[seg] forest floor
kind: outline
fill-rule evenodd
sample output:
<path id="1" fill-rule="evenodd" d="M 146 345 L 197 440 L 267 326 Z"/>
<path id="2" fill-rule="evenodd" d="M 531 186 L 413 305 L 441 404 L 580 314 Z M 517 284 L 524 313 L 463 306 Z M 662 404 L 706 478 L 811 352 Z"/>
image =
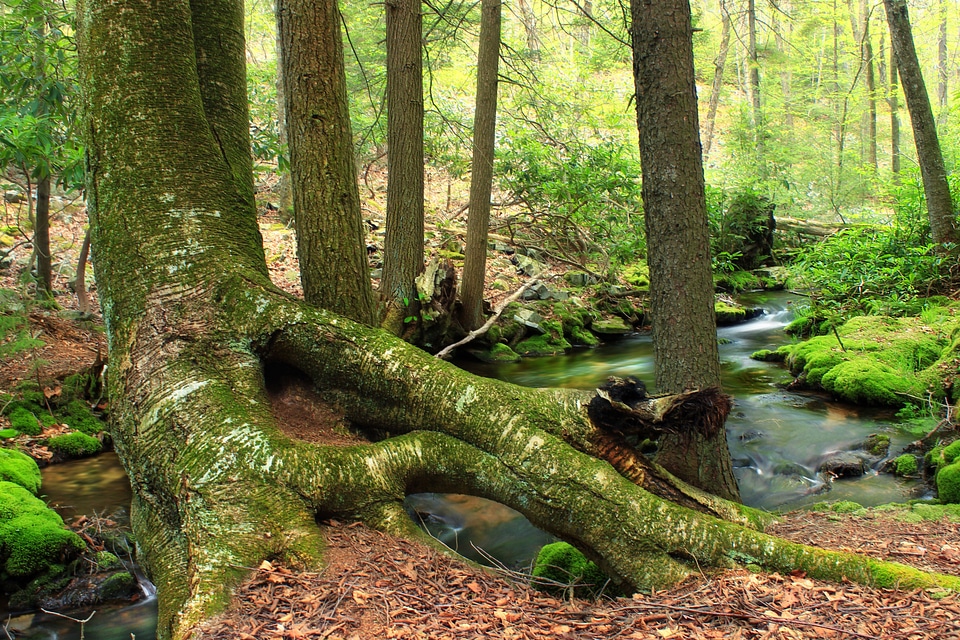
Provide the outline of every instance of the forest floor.
<path id="1" fill-rule="evenodd" d="M 956 594 L 872 589 L 848 583 L 835 584 L 811 580 L 802 575 L 759 574 L 741 570 L 705 574 L 670 590 L 624 598 L 589 601 L 549 595 L 530 588 L 517 573 L 480 569 L 418 543 L 390 537 L 357 524 L 330 522 L 323 524 L 328 546 L 326 569 L 316 573 L 297 572 L 265 562 L 236 593 L 232 609 L 202 628 L 202 638 L 336 638 L 365 640 L 371 638 L 497 638 L 512 639 L 553 638 L 840 638 L 927 639 L 960 638 L 960 600 Z M 960 526 L 948 520 L 910 522 L 894 511 L 851 514 L 804 511 L 787 514 L 769 532 L 803 543 L 866 554 L 960 576 Z M 20 380 L 33 379 L 47 384 L 90 366 L 106 349 L 100 316 L 83 319 L 67 312 L 77 307 L 69 286 L 86 223 L 81 210 L 56 216 L 54 246 L 59 258 L 55 286 L 60 312 L 35 307 L 28 309 L 30 334 L 44 343 L 0 362 L 0 390 L 12 390 Z M 337 419 L 309 402 L 310 390 L 288 385 L 274 400 L 275 411 L 284 418 L 292 436 L 347 443 L 352 438 L 336 427 L 316 432 L 317 419 L 331 426 Z M 270 216 L 261 222 L 270 273 L 279 286 L 297 294 L 297 268 L 293 232 Z M 0 289 L 22 290 L 18 269 L 28 247 L 15 248 L 13 267 L 0 268 Z M 22 214 L 8 205 L 0 224 L 11 225 Z M 502 264 L 500 275 L 522 281 Z"/>

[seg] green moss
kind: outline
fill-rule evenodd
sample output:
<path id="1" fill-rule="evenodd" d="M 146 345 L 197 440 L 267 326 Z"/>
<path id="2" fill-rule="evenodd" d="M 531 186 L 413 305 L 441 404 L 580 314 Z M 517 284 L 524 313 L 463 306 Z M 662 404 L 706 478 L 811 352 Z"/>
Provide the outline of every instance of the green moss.
<path id="1" fill-rule="evenodd" d="M 948 504 L 960 504 L 960 461 L 944 467 L 937 473 L 936 482 L 938 492 L 938 496 L 941 502 Z"/>
<path id="2" fill-rule="evenodd" d="M 916 456 L 909 454 L 903 454 L 895 459 L 893 464 L 895 474 L 899 476 L 908 476 L 916 474 L 918 471 L 918 465 Z"/>
<path id="3" fill-rule="evenodd" d="M 750 357 L 752 359 L 760 361 L 773 362 L 784 362 L 784 355 L 777 351 L 773 351 L 768 349 L 762 349 L 752 353 Z"/>
<path id="4" fill-rule="evenodd" d="M 849 501 L 839 501 L 834 503 L 826 502 L 820 502 L 811 506 L 811 509 L 815 511 L 830 511 L 836 513 L 851 513 L 863 510 L 863 506 L 855 502 Z"/>
<path id="5" fill-rule="evenodd" d="M 136 579 L 129 572 L 123 571 L 114 574 L 105 579 L 99 586 L 100 598 L 105 601 L 113 600 L 126 597 L 136 587 L 137 583 Z"/>
<path id="6" fill-rule="evenodd" d="M 747 317 L 747 310 L 741 306 L 722 301 L 716 301 L 715 306 L 716 322 L 718 326 L 736 324 L 744 321 Z"/>
<path id="7" fill-rule="evenodd" d="M 65 424 L 76 430 L 92 436 L 104 430 L 105 424 L 95 416 L 85 402 L 78 400 L 72 400 L 63 409 L 60 413 L 60 419 Z"/>
<path id="8" fill-rule="evenodd" d="M 540 326 L 545 330 L 544 334 L 536 336 L 523 340 L 514 347 L 515 352 L 523 356 L 549 356 L 563 354 L 572 348 L 571 344 L 564 338 L 561 324 L 557 321 L 543 321 Z"/>
<path id="9" fill-rule="evenodd" d="M 57 453 L 66 457 L 75 458 L 91 456 L 101 452 L 102 448 L 102 444 L 99 439 L 78 431 L 77 431 L 53 437 L 48 440 L 47 444 L 48 448 Z"/>
<path id="10" fill-rule="evenodd" d="M 639 262 L 626 266 L 623 270 L 622 275 L 624 280 L 633 287 L 639 289 L 649 287 L 650 283 L 649 274 L 649 268 L 647 264 Z"/>
<path id="11" fill-rule="evenodd" d="M 12 449 L 0 448 L 0 480 L 16 484 L 33 494 L 37 494 L 41 485 L 41 474 L 35 461 L 24 453 Z"/>
<path id="12" fill-rule="evenodd" d="M 42 430 L 40 424 L 34 414 L 22 407 L 18 407 L 10 413 L 9 418 L 11 423 L 11 427 L 25 434 L 35 436 L 40 434 Z"/>
<path id="13" fill-rule="evenodd" d="M 888 454 L 890 446 L 890 437 L 885 434 L 870 434 L 862 444 L 862 449 L 874 456 L 885 456 Z"/>
<path id="14" fill-rule="evenodd" d="M 532 573 L 537 587 L 549 592 L 563 592 L 571 585 L 577 595 L 598 595 L 607 582 L 607 577 L 596 564 L 589 560 L 576 548 L 565 542 L 557 542 L 543 546 L 537 556 Z"/>
<path id="15" fill-rule="evenodd" d="M 74 556 L 86 549 L 79 535 L 63 527 L 63 522 L 55 512 L 44 505 L 46 513 L 29 513 L 6 520 L 0 521 L 0 542 L 4 550 L 0 554 L 4 570 L 13 577 L 23 577 L 45 572 L 52 565 Z"/>
<path id="16" fill-rule="evenodd" d="M 953 464 L 960 456 L 960 440 L 956 440 L 943 448 L 941 456 L 945 465 Z"/>
<path id="17" fill-rule="evenodd" d="M 53 415 L 48 412 L 44 412 L 38 415 L 38 419 L 40 423 L 43 428 L 48 428 L 58 424 L 57 418 Z"/>
<path id="18" fill-rule="evenodd" d="M 7 428 L 9 429 L 4 429 L 0 430 L 0 439 L 5 439 L 14 438 L 21 434 L 17 429 Z"/>
<path id="19" fill-rule="evenodd" d="M 114 554 L 108 551 L 101 551 L 96 554 L 95 559 L 98 571 L 109 571 L 123 568 L 123 565 L 119 558 Z"/>

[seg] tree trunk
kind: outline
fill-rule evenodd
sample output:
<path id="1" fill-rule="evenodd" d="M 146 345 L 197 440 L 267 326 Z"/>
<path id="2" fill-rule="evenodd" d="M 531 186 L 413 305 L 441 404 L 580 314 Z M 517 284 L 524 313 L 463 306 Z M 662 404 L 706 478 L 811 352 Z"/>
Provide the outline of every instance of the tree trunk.
<path id="1" fill-rule="evenodd" d="M 498 74 L 501 22 L 501 0 L 484 0 L 481 5 L 482 16 L 477 69 L 477 88 L 467 234 L 461 293 L 461 323 L 466 331 L 471 331 L 480 327 L 484 323 L 483 302 L 495 140 Z"/>
<path id="2" fill-rule="evenodd" d="M 726 565 L 732 551 L 753 557 L 769 570 L 806 572 L 808 576 L 909 588 L 938 585 L 960 589 L 960 580 L 848 554 L 805 547 L 767 536 L 748 526 L 764 522 L 761 513 L 705 495 L 676 481 L 619 441 L 624 430 L 669 428 L 696 414 L 716 424 L 721 396 L 709 392 L 651 399 L 629 384 L 608 386 L 596 392 L 523 388 L 470 375 L 385 333 L 292 298 L 269 283 L 251 190 L 239 173 L 251 170 L 246 126 L 236 118 L 245 112 L 242 4 L 239 0 L 167 0 L 80 0 L 78 30 L 81 76 L 87 102 L 88 199 L 100 297 L 108 331 L 112 436 L 133 488 L 131 516 L 143 565 L 159 589 L 158 638 L 186 639 L 199 621 L 227 607 L 233 587 L 267 557 L 317 569 L 323 552 L 317 517 L 359 518 L 383 529 L 412 536 L 420 535 L 400 505 L 406 493 L 425 490 L 465 492 L 501 501 L 596 558 L 615 579 L 626 586 L 656 588 L 699 573 L 700 566 Z M 345 447 L 315 444 L 286 434 L 271 413 L 265 386 L 281 367 L 296 367 L 315 382 L 319 399 L 358 427 L 376 427 L 397 435 L 375 443 Z M 697 510 L 658 498 L 644 487 L 659 487 Z M 738 521 L 725 523 L 705 511 Z"/>
<path id="3" fill-rule="evenodd" d="M 783 100 L 784 123 L 788 131 L 792 131 L 794 127 L 794 117 L 792 105 L 792 72 L 789 63 L 781 63 L 780 81 Z M 782 26 L 779 22 L 778 15 L 780 10 L 788 15 L 792 8 L 788 1 L 780 3 L 778 11 L 775 7 L 773 13 L 773 25 L 775 33 L 777 51 L 782 56 L 782 60 L 789 60 L 790 56 L 787 51 L 787 45 L 788 39 L 784 38 L 782 32 Z M 788 28 L 792 40 L 793 26 L 793 21 L 788 19 Z"/>
<path id="4" fill-rule="evenodd" d="M 419 308 L 414 280 L 423 271 L 424 186 L 423 120 L 424 116 L 421 43 L 422 37 L 422 19 L 419 0 L 390 0 L 386 5 L 386 22 L 388 121 L 388 183 L 383 275 L 380 290 L 387 308 L 382 326 L 396 335 L 403 334 L 405 319 L 415 314 Z"/>
<path id="5" fill-rule="evenodd" d="M 881 31 L 880 42 L 880 50 L 878 58 L 878 70 L 885 97 L 890 113 L 890 132 L 891 146 L 890 163 L 892 183 L 899 186 L 900 160 L 900 151 L 898 81 L 898 75 L 896 61 L 891 48 L 889 59 L 890 66 L 888 71 L 885 63 L 887 59 L 885 45 L 885 31 Z"/>
<path id="6" fill-rule="evenodd" d="M 724 3 L 721 3 L 722 21 L 720 46 L 714 62 L 715 68 L 704 131 L 703 154 L 704 163 L 709 156 L 713 141 L 716 113 L 718 108 L 720 95 L 723 85 L 723 78 L 729 46 L 731 27 L 731 19 Z"/>
<path id="7" fill-rule="evenodd" d="M 674 393 L 695 388 L 720 387 L 720 370 L 715 323 L 713 286 L 693 63 L 691 14 L 688 1 L 633 0 L 631 7 L 635 81 L 642 170 L 642 188 L 646 225 L 657 390 Z M 717 431 L 707 433 L 690 424 L 688 429 L 661 439 L 660 463 L 683 480 L 727 499 L 740 499 L 722 425 Z"/>
<path id="8" fill-rule="evenodd" d="M 91 238 L 91 232 L 89 226 L 83 239 L 77 265 L 76 274 L 76 278 L 74 282 L 74 290 L 77 298 L 78 306 L 78 310 L 83 314 L 90 314 L 92 310 L 90 299 L 86 286 L 86 267 L 88 262 L 88 258 Z"/>
<path id="9" fill-rule="evenodd" d="M 765 174 L 764 126 L 760 90 L 760 78 L 756 36 L 756 9 L 755 0 L 748 0 L 747 12 L 748 28 L 748 60 L 749 89 L 751 100 L 752 125 L 755 137 L 757 166 L 762 178 Z"/>
<path id="10" fill-rule="evenodd" d="M 522 23 L 524 28 L 526 39 L 526 53 L 532 62 L 539 62 L 541 54 L 540 52 L 542 44 L 540 39 L 537 16 L 528 0 L 518 0 L 518 6 Z"/>
<path id="11" fill-rule="evenodd" d="M 277 186 L 278 196 L 278 208 L 280 220 L 287 224 L 294 219 L 292 186 L 289 166 L 285 169 L 282 164 L 278 167 L 279 181 Z M 276 83 L 276 98 L 278 125 L 278 142 L 281 149 L 288 148 L 286 108 L 285 99 L 283 66 L 282 61 L 278 64 Z M 282 57 L 282 48 L 281 35 L 278 30 L 276 34 L 276 52 L 278 59 Z M 274 0 L 274 13 L 276 18 L 282 8 L 282 0 Z"/>
<path id="12" fill-rule="evenodd" d="M 871 10 L 866 0 L 860 5 L 863 18 L 862 49 L 863 62 L 865 66 L 865 78 L 867 93 L 867 108 L 865 133 L 867 138 L 865 148 L 865 163 L 875 177 L 878 170 L 877 147 L 877 118 L 875 66 L 874 56 L 870 28 Z"/>
<path id="13" fill-rule="evenodd" d="M 37 261 L 37 292 L 39 297 L 52 297 L 52 258 L 50 246 L 50 234 L 49 230 L 50 214 L 51 178 L 49 174 L 38 180 L 36 190 L 35 222 L 33 243 Z"/>
<path id="14" fill-rule="evenodd" d="M 949 111 L 948 82 L 948 45 L 947 38 L 948 16 L 948 0 L 939 0 L 939 24 L 937 65 L 938 79 L 938 109 L 937 122 L 940 129 L 940 134 L 944 135 L 942 130 L 946 123 Z"/>
<path id="15" fill-rule="evenodd" d="M 957 243 L 960 238 L 936 128 L 936 124 L 914 45 L 907 7 L 906 0 L 883 0 L 891 37 L 891 46 L 895 56 L 912 124 L 922 178 L 932 238 L 935 243 Z"/>
<path id="16" fill-rule="evenodd" d="M 348 107 L 342 43 L 340 14 L 336 2 L 327 0 L 276 0 L 277 29 L 281 43 L 280 56 L 284 89 L 299 264 L 305 300 L 365 324 L 375 325 L 376 314 L 362 227 L 356 168 Z"/>

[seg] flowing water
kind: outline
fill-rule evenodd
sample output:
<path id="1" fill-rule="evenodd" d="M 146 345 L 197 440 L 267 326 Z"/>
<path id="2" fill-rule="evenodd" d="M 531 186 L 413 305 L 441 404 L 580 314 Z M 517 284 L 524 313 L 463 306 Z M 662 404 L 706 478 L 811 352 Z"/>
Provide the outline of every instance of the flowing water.
<path id="1" fill-rule="evenodd" d="M 816 472 L 821 460 L 832 452 L 850 450 L 872 433 L 889 434 L 893 456 L 912 438 L 897 430 L 896 421 L 889 412 L 845 405 L 814 394 L 797 394 L 781 389 L 792 378 L 780 365 L 750 360 L 750 354 L 759 349 L 774 349 L 790 341 L 783 331 L 797 297 L 782 293 L 745 295 L 743 304 L 765 308 L 766 314 L 744 324 L 719 330 L 724 389 L 735 398 L 735 407 L 727 422 L 728 441 L 744 503 L 766 509 L 784 511 L 824 500 L 852 500 L 866 506 L 907 500 L 923 489 L 914 483 L 871 471 L 862 478 L 829 480 Z M 420 494 L 408 497 L 407 509 L 428 531 L 468 558 L 518 568 L 528 565 L 541 546 L 553 538 L 529 524 L 519 513 L 499 504 L 471 496 Z M 603 346 L 553 358 L 525 359 L 518 364 L 490 365 L 466 360 L 458 364 L 475 373 L 528 386 L 592 389 L 603 383 L 608 376 L 637 376 L 653 389 L 653 351 L 650 336 L 636 335 Z M 67 517 L 77 514 L 107 513 L 129 505 L 130 487 L 115 455 L 107 454 L 98 457 L 45 468 L 42 492 Z M 157 602 L 152 597 L 132 607 L 98 612 L 84 630 L 87 638 L 154 640 Z M 23 621 L 30 629 L 28 637 L 71 640 L 81 637 L 79 624 L 44 615 Z"/>

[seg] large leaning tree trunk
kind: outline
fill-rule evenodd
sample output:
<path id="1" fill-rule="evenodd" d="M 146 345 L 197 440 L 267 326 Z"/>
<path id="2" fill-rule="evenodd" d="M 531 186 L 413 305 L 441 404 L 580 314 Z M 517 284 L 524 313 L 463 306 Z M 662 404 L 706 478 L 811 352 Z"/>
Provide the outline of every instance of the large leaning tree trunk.
<path id="1" fill-rule="evenodd" d="M 425 490 L 465 492 L 501 501 L 591 555 L 618 583 L 635 588 L 666 586 L 706 566 L 723 565 L 734 549 L 777 571 L 803 570 L 813 577 L 848 578 L 869 583 L 960 587 L 960 580 L 846 554 L 803 547 L 759 533 L 760 513 L 704 494 L 673 478 L 622 443 L 626 435 L 667 429 L 696 415 L 714 416 L 715 395 L 699 392 L 650 399 L 628 381 L 613 382 L 596 392 L 524 388 L 467 374 L 390 335 L 291 297 L 270 284 L 255 215 L 247 134 L 242 9 L 240 0 L 81 0 L 78 38 L 87 120 L 88 192 L 97 278 L 109 344 L 112 435 L 133 487 L 131 516 L 144 566 L 159 589 L 159 638 L 188 638 L 197 622 L 227 606 L 231 588 L 265 557 L 316 568 L 323 560 L 317 517 L 357 518 L 400 535 L 420 535 L 401 507 L 406 493 Z M 358 428 L 371 427 L 394 434 L 376 443 L 346 447 L 316 445 L 287 435 L 273 417 L 265 387 L 270 370 L 293 366 L 312 379 L 320 396 Z"/>
<path id="2" fill-rule="evenodd" d="M 340 13 L 336 2 L 324 0 L 277 0 L 276 9 L 286 124 L 291 163 L 291 178 L 301 280 L 306 301 L 369 325 L 376 323 L 375 306 L 363 236 L 361 214 L 344 68 Z M 340 70 L 336 73 L 322 72 L 328 69 Z"/>
<path id="3" fill-rule="evenodd" d="M 906 0 L 883 0 L 891 38 L 891 45 L 911 120 L 921 173 L 932 239 L 936 244 L 960 242 L 960 236 L 937 132 L 935 119 L 917 55 L 911 29 Z"/>
<path id="4" fill-rule="evenodd" d="M 714 297 L 693 61 L 691 13 L 688 0 L 632 0 L 632 35 L 642 171 L 642 185 L 650 272 L 651 310 L 654 342 L 656 387 L 661 392 L 678 393 L 689 389 L 720 387 L 720 366 L 715 324 Z M 689 424 L 685 430 L 662 437 L 659 462 L 682 480 L 730 500 L 740 500 L 722 419 L 717 423 Z M 724 419 L 730 405 L 724 405 Z"/>

